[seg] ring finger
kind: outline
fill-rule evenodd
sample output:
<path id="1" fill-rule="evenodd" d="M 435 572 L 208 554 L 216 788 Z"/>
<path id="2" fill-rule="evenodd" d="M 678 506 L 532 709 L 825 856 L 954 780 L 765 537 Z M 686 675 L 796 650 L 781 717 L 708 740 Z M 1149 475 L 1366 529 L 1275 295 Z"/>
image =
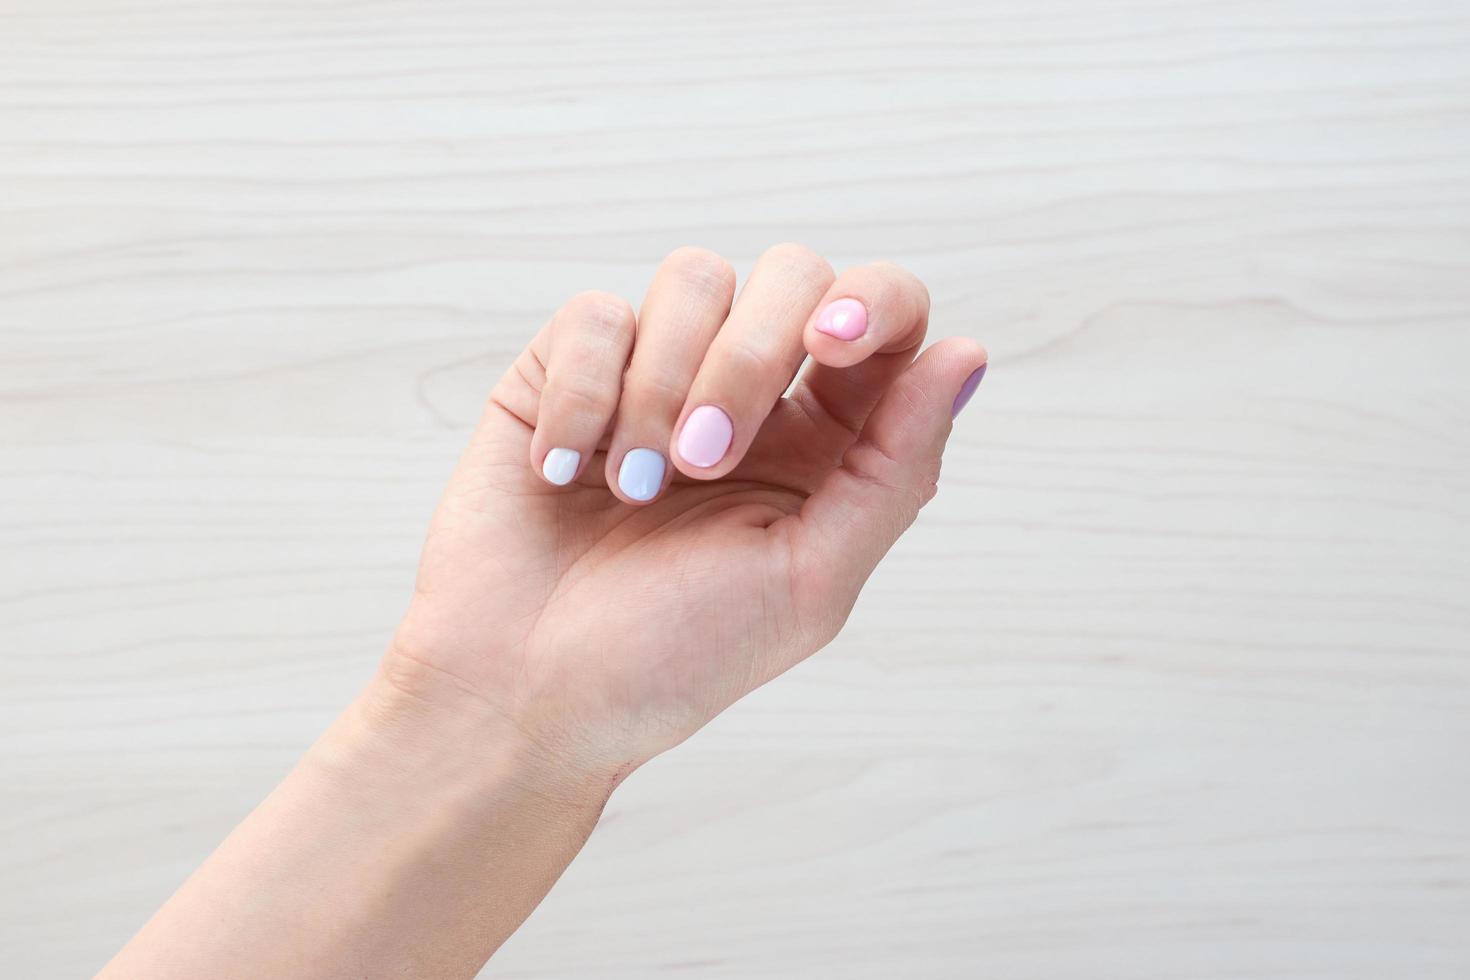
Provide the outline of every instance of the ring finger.
<path id="1" fill-rule="evenodd" d="M 685 246 L 670 254 L 657 270 L 639 314 L 638 339 L 623 384 L 621 400 L 606 460 L 606 483 L 619 498 L 634 505 L 650 502 L 666 487 L 673 474 L 664 454 L 688 391 L 713 340 L 730 310 L 736 274 L 728 261 L 711 251 Z"/>

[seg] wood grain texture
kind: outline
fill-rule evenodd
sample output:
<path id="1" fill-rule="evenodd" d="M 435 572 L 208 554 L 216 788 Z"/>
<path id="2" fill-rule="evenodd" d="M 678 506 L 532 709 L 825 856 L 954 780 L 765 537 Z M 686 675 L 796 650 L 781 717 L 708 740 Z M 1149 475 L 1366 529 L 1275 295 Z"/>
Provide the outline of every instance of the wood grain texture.
<path id="1" fill-rule="evenodd" d="M 637 298 L 659 257 L 684 242 L 716 248 L 745 270 L 767 244 L 798 239 L 844 265 L 888 256 L 930 283 L 936 336 L 971 333 L 990 345 L 994 367 L 951 444 L 941 495 L 875 578 L 839 642 L 628 781 L 580 860 L 487 973 L 504 977 L 1452 978 L 1470 976 L 1470 9 L 1457 1 L 1360 2 L 675 4 L 2 0 L 0 7 L 0 860 L 0 940 L 6 977 L 73 977 L 95 970 L 278 778 L 365 678 L 405 601 L 425 519 L 489 384 L 530 333 L 571 291 L 603 287 Z"/>

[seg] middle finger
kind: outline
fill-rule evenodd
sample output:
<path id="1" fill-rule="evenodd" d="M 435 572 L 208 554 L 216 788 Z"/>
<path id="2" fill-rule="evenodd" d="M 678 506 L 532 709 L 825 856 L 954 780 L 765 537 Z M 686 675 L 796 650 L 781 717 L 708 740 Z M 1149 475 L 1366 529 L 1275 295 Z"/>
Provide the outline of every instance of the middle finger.
<path id="1" fill-rule="evenodd" d="M 671 253 L 658 269 L 639 313 L 638 337 L 623 384 L 621 402 L 606 458 L 607 486 L 626 503 L 639 504 L 650 502 L 666 487 L 671 476 L 663 454 L 704 355 L 730 311 L 736 274 L 728 261 L 708 250 L 686 247 Z"/>
<path id="2" fill-rule="evenodd" d="M 758 260 L 727 319 L 707 351 L 679 418 L 671 448 L 671 459 L 682 474 L 706 481 L 724 476 L 739 463 L 771 409 L 789 385 L 806 354 L 802 336 L 805 323 L 835 276 L 829 264 L 814 252 L 798 245 L 785 244 L 772 247 Z"/>

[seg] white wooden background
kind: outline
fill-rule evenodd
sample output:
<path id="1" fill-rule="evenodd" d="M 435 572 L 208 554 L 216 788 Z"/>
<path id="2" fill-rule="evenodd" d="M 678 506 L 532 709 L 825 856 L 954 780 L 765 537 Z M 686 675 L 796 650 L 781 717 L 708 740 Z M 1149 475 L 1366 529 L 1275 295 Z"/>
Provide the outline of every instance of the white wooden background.
<path id="1" fill-rule="evenodd" d="M 636 3 L 356 0 L 0 0 L 0 975 L 79 977 L 97 968 L 286 769 L 365 678 L 404 603 L 427 515 L 489 384 L 528 335 L 568 293 L 597 286 L 637 298 L 659 257 L 683 242 L 720 249 L 744 272 L 765 245 L 794 238 L 848 264 L 890 256 L 931 284 L 936 336 L 968 332 L 990 345 L 993 368 L 952 443 L 940 497 L 874 580 L 840 641 L 629 780 L 580 860 L 487 973 L 504 977 L 1464 978 L 1470 971 L 1470 8 L 1463 2 L 1270 2 Z"/>

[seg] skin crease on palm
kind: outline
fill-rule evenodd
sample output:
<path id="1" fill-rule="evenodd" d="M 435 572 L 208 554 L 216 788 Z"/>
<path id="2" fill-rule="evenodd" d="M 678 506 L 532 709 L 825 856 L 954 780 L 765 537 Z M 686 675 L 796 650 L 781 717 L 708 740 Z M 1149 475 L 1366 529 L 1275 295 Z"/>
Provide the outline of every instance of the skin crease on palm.
<path id="1" fill-rule="evenodd" d="M 643 303 L 641 321 L 626 302 L 608 294 L 582 293 L 554 316 L 497 384 L 432 521 L 412 602 L 383 665 L 383 676 L 418 699 L 466 699 L 511 723 L 551 756 L 616 777 L 683 740 L 727 706 L 826 644 L 843 624 L 872 568 L 934 493 L 952 416 L 984 371 L 985 350 L 968 339 L 945 340 L 916 359 L 927 326 L 929 294 L 914 276 L 888 263 L 859 267 L 836 279 L 826 261 L 800 246 L 782 245 L 764 253 L 731 310 L 735 274 L 727 261 L 703 249 L 679 249 L 663 263 Z M 713 403 L 731 417 L 734 438 L 720 463 L 702 468 L 682 459 L 676 434 L 694 407 Z M 671 461 L 661 492 L 650 502 L 636 502 L 618 489 L 618 468 L 627 450 L 651 447 Z M 556 486 L 541 471 L 549 452 L 563 445 L 580 453 L 575 481 Z M 790 384 L 807 355 L 810 367 Z"/>
<path id="2" fill-rule="evenodd" d="M 107 979 L 472 977 L 533 910 L 586 841 L 615 785 L 636 766 L 687 738 L 722 709 L 823 646 L 840 628 L 873 568 L 934 494 L 951 422 L 985 372 L 986 352 L 975 341 L 949 338 L 918 355 L 928 320 L 929 294 L 914 276 L 891 264 L 860 266 L 835 277 L 825 261 L 807 249 L 785 244 L 762 255 L 737 298 L 730 263 L 708 251 L 680 248 L 660 266 L 637 315 L 626 301 L 605 294 L 581 293 L 556 313 L 497 384 L 432 520 L 412 601 L 375 676 L 273 792 L 252 811 L 102 971 Z"/>

